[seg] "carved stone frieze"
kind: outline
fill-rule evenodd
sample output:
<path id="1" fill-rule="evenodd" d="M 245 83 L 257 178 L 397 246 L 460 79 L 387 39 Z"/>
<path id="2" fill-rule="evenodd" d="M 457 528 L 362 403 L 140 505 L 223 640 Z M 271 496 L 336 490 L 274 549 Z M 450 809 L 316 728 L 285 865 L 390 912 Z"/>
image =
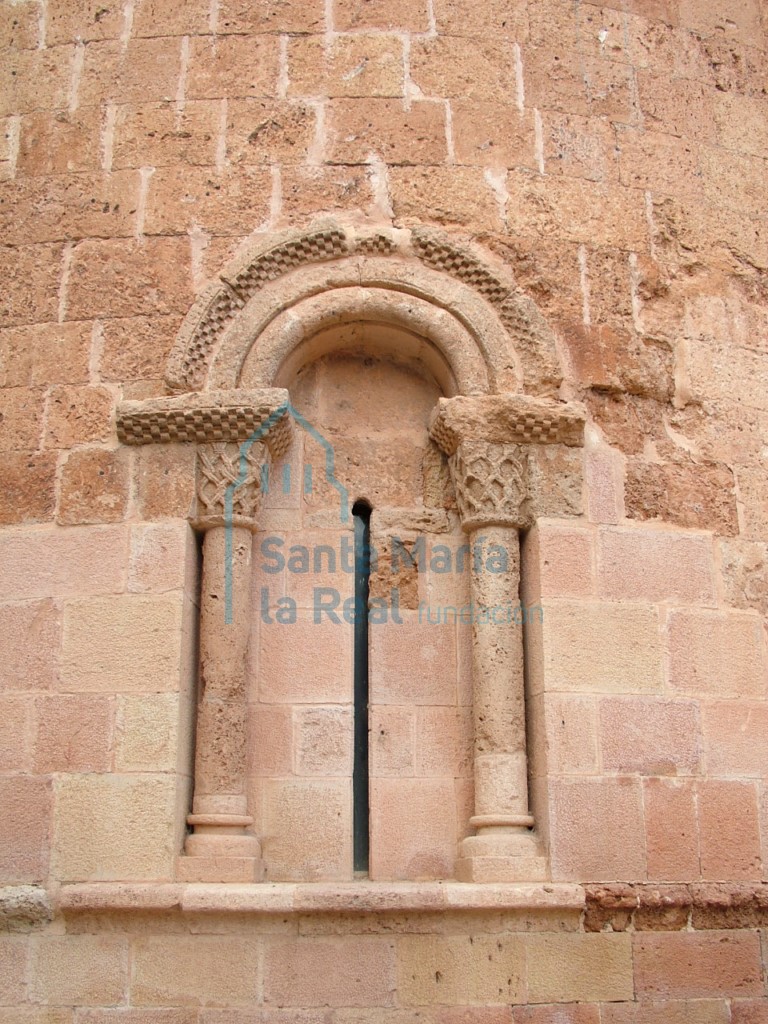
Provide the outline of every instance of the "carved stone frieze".
<path id="1" fill-rule="evenodd" d="M 439 236 L 427 229 L 418 229 L 413 230 L 413 243 L 416 253 L 423 262 L 434 268 L 445 272 L 471 286 L 495 305 L 501 305 L 511 292 L 510 286 L 505 284 L 485 266 L 470 252 L 453 244 L 443 236 Z"/>
<path id="2" fill-rule="evenodd" d="M 450 468 L 463 528 L 467 531 L 493 524 L 519 528 L 526 525 L 526 510 L 528 493 L 526 451 L 518 445 L 491 443 L 471 440 L 460 443 L 450 459 Z"/>
<path id="3" fill-rule="evenodd" d="M 238 295 L 246 301 L 266 284 L 304 264 L 337 258 L 347 253 L 349 246 L 345 234 L 340 228 L 331 228 L 298 236 L 273 247 L 252 259 L 247 259 L 224 278 Z"/>

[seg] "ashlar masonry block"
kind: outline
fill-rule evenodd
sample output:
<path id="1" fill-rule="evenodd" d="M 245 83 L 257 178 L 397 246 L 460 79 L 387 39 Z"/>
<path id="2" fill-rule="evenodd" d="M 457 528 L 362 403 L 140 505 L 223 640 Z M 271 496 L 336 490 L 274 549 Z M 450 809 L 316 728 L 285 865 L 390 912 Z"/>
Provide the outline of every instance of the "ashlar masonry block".
<path id="1" fill-rule="evenodd" d="M 654 606 L 631 603 L 552 600 L 543 601 L 543 622 L 540 627 L 543 647 L 543 679 L 547 691 L 579 691 L 587 693 L 648 693 L 660 691 L 662 686 L 662 648 L 659 632 L 658 612 Z"/>
<path id="2" fill-rule="evenodd" d="M 62 688 L 69 691 L 128 692 L 158 692 L 178 690 L 181 685 L 180 670 L 185 637 L 182 633 L 182 602 L 179 596 L 124 595 L 67 602 L 64 611 L 61 681 Z"/>
<path id="3" fill-rule="evenodd" d="M 714 998 L 728 996 L 748 997 L 762 994 L 759 936 L 756 931 L 731 931 L 662 933 L 646 932 L 634 934 L 633 945 L 636 996 L 643 998 Z"/>
<path id="4" fill-rule="evenodd" d="M 413 935 L 400 937 L 397 944 L 398 964 L 398 989 L 400 1000 L 406 1005 L 415 1006 L 493 1004 L 523 1001 L 525 991 L 526 957 L 525 939 L 521 936 L 492 936 L 480 934 L 451 936 Z"/>
<path id="5" fill-rule="evenodd" d="M 387 778 L 373 780 L 371 787 L 371 877 L 376 880 L 415 880 L 449 878 L 453 876 L 457 832 L 454 782 L 452 778 Z"/>
<path id="6" fill-rule="evenodd" d="M 136 1006 L 187 1006 L 232 1007 L 253 1005 L 258 998 L 260 977 L 259 966 L 262 945 L 258 939 L 223 935 L 157 935 L 136 938 L 132 945 L 133 970 L 130 988 L 130 1002 Z"/>
<path id="7" fill-rule="evenodd" d="M 701 870 L 695 783 L 689 779 L 649 778 L 644 781 L 643 790 L 648 879 L 660 881 L 691 881 L 699 878 Z"/>
<path id="8" fill-rule="evenodd" d="M 395 969 L 395 944 L 392 938 L 374 936 L 340 936 L 336 938 L 319 938 L 279 939 L 270 943 L 265 952 L 264 963 L 264 1001 L 267 1006 L 324 1007 L 391 1007 L 395 1001 L 396 990 Z"/>
<path id="9" fill-rule="evenodd" d="M 171 878 L 173 859 L 178 842 L 176 820 L 177 781 L 173 775 L 112 775 L 63 775 L 55 782 L 55 821 L 53 845 L 56 876 L 63 881 L 86 881 L 165 880 Z"/>
<path id="10" fill-rule="evenodd" d="M 711 612 L 702 610 L 670 611 L 668 623 L 669 663 L 669 681 L 672 689 L 681 693 L 708 695 L 716 697 L 755 698 L 764 696 L 768 682 L 768 672 L 766 668 L 765 642 L 760 616 L 756 613 L 748 611 Z"/>
<path id="11" fill-rule="evenodd" d="M 528 975 L 528 997 L 531 1002 L 608 1001 L 631 998 L 633 994 L 631 939 L 628 934 L 551 934 L 527 936 Z"/>
<path id="12" fill-rule="evenodd" d="M 81 1005 L 88 1006 L 111 1005 L 122 1002 L 126 996 L 128 977 L 128 943 L 126 937 L 114 935 L 68 935 L 43 937 L 32 940 L 31 999 L 53 1006 Z"/>

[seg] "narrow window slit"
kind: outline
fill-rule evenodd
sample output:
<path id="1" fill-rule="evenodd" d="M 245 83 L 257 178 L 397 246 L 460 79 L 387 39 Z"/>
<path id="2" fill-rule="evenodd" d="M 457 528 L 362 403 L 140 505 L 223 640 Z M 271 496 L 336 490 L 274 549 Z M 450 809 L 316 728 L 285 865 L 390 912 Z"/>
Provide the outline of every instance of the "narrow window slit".
<path id="1" fill-rule="evenodd" d="M 371 508 L 366 502 L 358 501 L 353 506 L 355 557 L 354 675 L 354 751 L 353 774 L 353 861 L 355 874 L 367 875 L 369 868 L 369 674 L 369 618 L 368 611 L 370 568 L 370 524 Z"/>

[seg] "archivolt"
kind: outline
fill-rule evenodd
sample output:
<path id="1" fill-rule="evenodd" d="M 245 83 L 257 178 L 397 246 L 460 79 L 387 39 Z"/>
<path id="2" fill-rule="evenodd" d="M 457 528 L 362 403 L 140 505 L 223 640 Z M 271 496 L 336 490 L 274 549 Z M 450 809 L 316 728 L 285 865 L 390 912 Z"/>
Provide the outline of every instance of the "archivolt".
<path id="1" fill-rule="evenodd" d="M 287 233 L 264 240 L 228 265 L 191 308 L 179 333 L 167 367 L 166 383 L 173 392 L 239 387 L 244 375 L 250 388 L 279 384 L 304 353 L 318 354 L 311 349 L 312 338 L 332 326 L 365 321 L 399 329 L 401 338 L 413 337 L 414 354 L 429 365 L 447 393 L 477 394 L 515 391 L 536 395 L 554 395 L 562 377 L 557 357 L 555 336 L 532 301 L 519 290 L 505 268 L 466 242 L 461 245 L 431 228 L 362 230 L 324 220 L 307 233 Z"/>

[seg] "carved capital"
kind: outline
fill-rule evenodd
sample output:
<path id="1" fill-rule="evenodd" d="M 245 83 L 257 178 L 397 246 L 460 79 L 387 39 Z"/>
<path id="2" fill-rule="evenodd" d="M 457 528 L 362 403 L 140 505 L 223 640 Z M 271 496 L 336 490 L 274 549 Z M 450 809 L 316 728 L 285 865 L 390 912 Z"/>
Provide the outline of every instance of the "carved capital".
<path id="1" fill-rule="evenodd" d="M 430 427 L 431 437 L 448 457 L 463 527 L 467 531 L 491 525 L 501 525 L 519 529 L 529 526 L 538 514 L 556 514 L 560 505 L 549 496 L 552 480 L 541 481 L 541 455 L 544 451 L 561 454 L 560 462 L 567 466 L 573 461 L 571 450 L 583 445 L 585 414 L 578 405 L 541 400 L 515 393 L 477 397 L 463 396 L 440 400 L 433 414 Z"/>
<path id="2" fill-rule="evenodd" d="M 196 505 L 193 524 L 203 529 L 226 524 L 254 527 L 261 501 L 263 472 L 272 460 L 280 458 L 289 447 L 291 436 L 288 393 L 282 389 L 263 389 L 252 391 L 216 391 L 120 403 L 117 413 L 118 438 L 125 444 L 140 445 L 156 443 L 197 442 L 196 478 L 195 483 Z"/>
<path id="3" fill-rule="evenodd" d="M 526 451 L 519 445 L 467 440 L 459 443 L 449 462 L 463 528 L 466 532 L 493 524 L 519 529 L 528 523 L 528 479 Z"/>
<path id="4" fill-rule="evenodd" d="M 196 471 L 196 510 L 193 524 L 200 529 L 209 529 L 215 526 L 228 525 L 255 527 L 263 495 L 262 481 L 271 461 L 270 451 L 266 443 L 239 444 L 232 441 L 198 445 Z"/>

